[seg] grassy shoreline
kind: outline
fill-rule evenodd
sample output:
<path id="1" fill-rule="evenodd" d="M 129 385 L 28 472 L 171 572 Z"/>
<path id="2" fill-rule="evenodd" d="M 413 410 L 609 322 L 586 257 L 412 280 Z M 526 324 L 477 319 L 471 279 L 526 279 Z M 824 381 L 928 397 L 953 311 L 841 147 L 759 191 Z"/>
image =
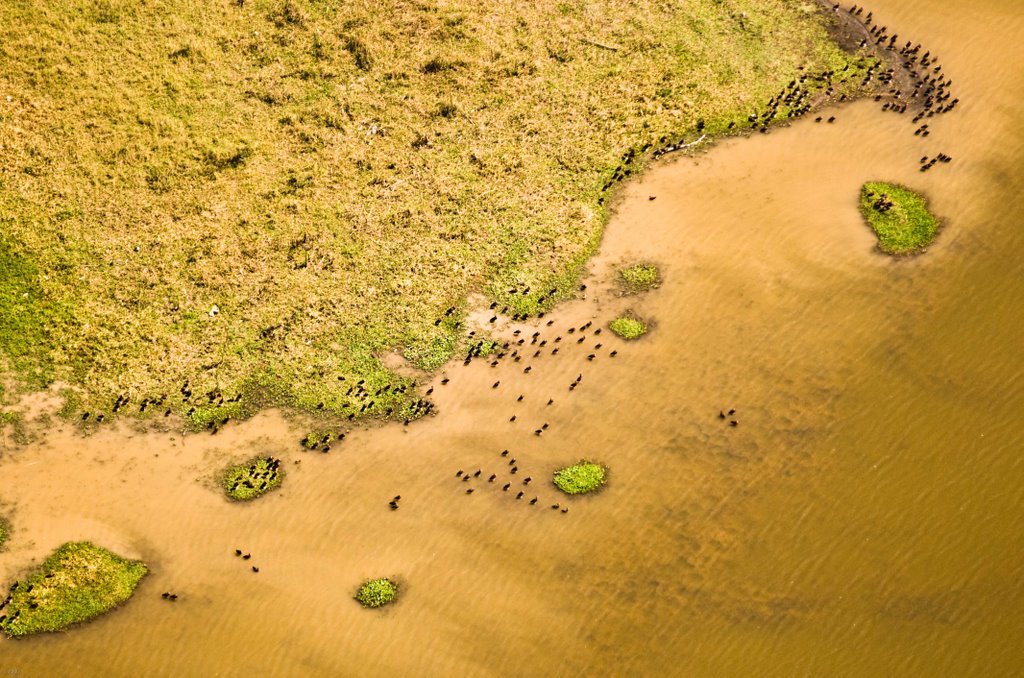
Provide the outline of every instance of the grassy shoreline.
<path id="1" fill-rule="evenodd" d="M 11 587 L 10 601 L 1 612 L 0 630 L 12 638 L 44 632 L 54 632 L 98 617 L 126 602 L 132 595 L 139 582 L 149 571 L 142 562 L 128 560 L 89 542 L 69 542 L 60 547 L 32 573 Z"/>
<path id="2" fill-rule="evenodd" d="M 501 2 L 439 8 L 395 3 L 390 13 L 356 5 L 340 8 L 302 1 L 257 0 L 240 8 L 175 0 L 158 10 L 66 0 L 0 9 L 0 37 L 5 45 L 0 90 L 18 94 L 0 104 L 0 133 L 10 140 L 0 174 L 0 259 L 12 274 L 0 282 L 0 355 L 24 390 L 67 382 L 65 416 L 95 424 L 99 417 L 181 415 L 194 430 L 213 429 L 268 405 L 299 409 L 333 420 L 414 418 L 422 413 L 412 381 L 389 371 L 377 356 L 398 346 L 416 366 L 432 370 L 465 346 L 466 296 L 481 290 L 514 316 L 539 312 L 574 294 L 577 280 L 600 242 L 611 192 L 664 150 L 696 138 L 736 134 L 781 118 L 765 117 L 767 101 L 795 79 L 808 75 L 809 101 L 825 98 L 826 83 L 812 74 L 858 63 L 829 41 L 819 16 L 788 2 L 741 0 L 731 12 L 708 0 L 694 2 L 681 14 L 652 5 L 606 0 L 608 21 L 597 25 L 577 6 L 544 2 L 523 10 Z M 76 37 L 66 65 L 50 57 L 62 34 Z M 852 76 L 830 96 L 858 89 Z"/>

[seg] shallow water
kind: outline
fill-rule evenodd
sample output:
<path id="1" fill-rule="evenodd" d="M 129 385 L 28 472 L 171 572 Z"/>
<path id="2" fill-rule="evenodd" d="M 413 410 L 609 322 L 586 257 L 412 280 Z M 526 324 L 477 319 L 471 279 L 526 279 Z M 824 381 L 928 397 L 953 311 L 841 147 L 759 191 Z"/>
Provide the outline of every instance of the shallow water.
<path id="1" fill-rule="evenodd" d="M 63 541 L 86 538 L 148 562 L 153 572 L 125 608 L 66 634 L 0 643 L 0 673 L 140 675 L 474 675 L 610 673 L 620 675 L 1013 675 L 1024 657 L 1017 630 L 1024 628 L 1023 553 L 1017 544 L 1024 494 L 1020 326 L 1024 328 L 1024 236 L 1017 227 L 1024 175 L 1015 165 L 1024 150 L 1021 63 L 1024 7 L 1013 1 L 888 0 L 871 5 L 878 19 L 938 54 L 964 104 L 933 123 L 929 140 L 913 136 L 910 122 L 864 101 L 838 109 L 836 125 L 802 123 L 753 138 L 726 141 L 704 156 L 668 161 L 626 188 L 591 271 L 586 298 L 557 310 L 541 339 L 562 335 L 559 354 L 490 367 L 484 362 L 448 367 L 451 383 L 434 391 L 440 415 L 410 426 L 356 432 L 328 455 L 297 450 L 302 432 L 272 411 L 211 437 L 110 430 L 83 439 L 66 430 L 0 459 L 2 493 L 17 526 L 8 550 L 0 555 L 0 580 L 7 581 Z M 898 261 L 879 255 L 855 208 L 858 187 L 880 177 L 925 190 L 946 226 L 926 256 Z M 249 505 L 226 504 L 210 480 L 226 459 L 273 451 L 289 468 L 283 489 Z M 555 468 L 583 456 L 601 459 L 613 469 L 610 486 L 596 497 L 562 499 L 546 480 Z M 636 259 L 657 261 L 666 277 L 661 289 L 640 297 L 618 297 L 610 282 L 615 265 Z M 592 319 L 598 327 L 627 307 L 656 322 L 650 335 L 637 343 L 565 332 Z M 364 611 L 350 598 L 361 579 L 397 575 L 404 595 L 391 609 Z M 943 151 L 956 160 L 922 175 L 917 158 Z M 740 426 L 723 426 L 717 411 L 733 407 Z M 500 490 L 506 479 L 528 492 L 522 501 Z M 454 473 L 483 469 L 482 479 L 463 484 Z M 518 462 L 515 476 L 499 453 L 507 447 Z M 254 554 L 249 563 L 233 557 L 236 546 Z M 404 496 L 396 513 L 386 505 L 396 493 Z M 180 594 L 177 604 L 159 598 L 166 589 Z"/>

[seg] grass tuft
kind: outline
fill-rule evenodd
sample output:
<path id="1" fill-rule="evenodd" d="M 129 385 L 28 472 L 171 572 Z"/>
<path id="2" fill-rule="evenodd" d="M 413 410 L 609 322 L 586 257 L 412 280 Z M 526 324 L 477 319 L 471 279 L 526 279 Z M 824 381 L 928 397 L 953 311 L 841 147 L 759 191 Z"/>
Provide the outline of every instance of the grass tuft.
<path id="1" fill-rule="evenodd" d="M 396 598 L 398 591 L 398 586 L 393 582 L 386 578 L 380 578 L 365 582 L 359 589 L 355 595 L 355 599 L 366 607 L 373 608 L 379 607 L 393 602 Z"/>
<path id="2" fill-rule="evenodd" d="M 862 186 L 860 194 L 860 207 L 862 214 L 878 237 L 878 246 L 885 253 L 896 255 L 910 254 L 920 252 L 933 241 L 939 225 L 938 219 L 928 211 L 925 197 L 904 186 L 883 182 L 868 182 Z"/>
<path id="3" fill-rule="evenodd" d="M 0 618 L 0 629 L 12 638 L 42 632 L 53 632 L 94 618 L 129 600 L 139 582 L 148 572 L 146 565 L 138 561 L 130 561 L 89 542 L 69 542 L 61 546 L 34 572 L 25 579 L 12 585 L 10 602 Z"/>
<path id="4" fill-rule="evenodd" d="M 623 288 L 630 293 L 639 293 L 653 289 L 660 284 L 660 275 L 657 267 L 652 264 L 637 264 L 625 267 L 619 270 L 619 280 Z"/>
<path id="5" fill-rule="evenodd" d="M 345 438 L 345 433 L 340 431 L 332 430 L 315 429 L 309 432 L 300 442 L 304 448 L 311 450 L 319 450 L 326 453 L 334 443 Z"/>
<path id="6" fill-rule="evenodd" d="M 239 501 L 246 501 L 254 499 L 280 486 L 283 478 L 283 472 L 280 468 L 280 461 L 271 456 L 253 458 L 244 463 L 231 466 L 222 473 L 221 484 L 229 498 Z"/>
<path id="7" fill-rule="evenodd" d="M 626 315 L 617 318 L 609 323 L 609 329 L 621 338 L 629 340 L 634 340 L 644 335 L 648 330 L 648 325 L 640 319 L 632 315 Z"/>
<path id="8" fill-rule="evenodd" d="M 584 460 L 582 460 L 576 464 L 559 470 L 554 473 L 553 482 L 561 491 L 571 495 L 593 492 L 603 486 L 606 482 L 607 468 L 600 464 Z"/>

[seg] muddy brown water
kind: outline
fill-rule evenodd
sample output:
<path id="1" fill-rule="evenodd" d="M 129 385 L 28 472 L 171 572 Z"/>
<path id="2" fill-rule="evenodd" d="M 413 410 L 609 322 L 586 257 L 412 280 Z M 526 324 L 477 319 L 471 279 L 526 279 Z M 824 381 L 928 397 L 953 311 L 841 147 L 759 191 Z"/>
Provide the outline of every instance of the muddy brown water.
<path id="1" fill-rule="evenodd" d="M 1017 0 L 886 0 L 872 5 L 878 19 L 938 54 L 964 105 L 933 123 L 930 139 L 914 137 L 910 122 L 863 101 L 838 109 L 834 126 L 806 121 L 764 136 L 727 141 L 699 158 L 668 161 L 628 186 L 591 269 L 586 299 L 568 304 L 528 331 L 563 337 L 558 354 L 498 366 L 452 364 L 434 395 L 441 414 L 416 424 L 356 432 L 327 456 L 295 448 L 302 431 L 272 411 L 213 436 L 141 435 L 113 427 L 84 440 L 68 428 L 29 448 L 5 450 L 0 461 L 0 495 L 17 528 L 0 560 L 0 581 L 9 581 L 65 540 L 88 539 L 147 562 L 153 571 L 125 608 L 64 634 L 0 642 L 0 675 L 921 675 L 1013 675 L 1024 660 L 1024 552 L 1020 545 L 1024 484 L 1020 329 L 1024 326 L 1024 202 L 1022 80 L 1024 9 Z M 855 208 L 860 183 L 879 177 L 925 190 L 946 226 L 927 255 L 900 261 L 879 255 Z M 287 462 L 285 487 L 250 505 L 228 504 L 210 485 L 224 460 L 269 451 Z M 608 463 L 612 481 L 599 496 L 565 500 L 549 485 L 551 471 L 584 456 Z M 592 320 L 599 327 L 625 308 L 656 321 L 650 336 L 631 344 L 588 330 L 583 345 L 565 330 Z M 650 294 L 622 299 L 609 282 L 616 265 L 641 258 L 660 264 L 666 281 Z M 350 597 L 361 579 L 395 575 L 403 587 L 400 603 L 379 611 L 362 610 Z M 956 160 L 922 175 L 917 157 L 943 151 Z M 722 425 L 717 411 L 736 407 L 737 428 Z M 453 476 L 458 468 L 484 474 L 466 484 Z M 517 475 L 499 454 L 506 447 L 517 460 Z M 248 563 L 233 557 L 236 546 L 254 554 Z M 396 493 L 404 496 L 396 513 L 386 505 Z M 178 592 L 177 604 L 161 600 L 162 591 Z"/>

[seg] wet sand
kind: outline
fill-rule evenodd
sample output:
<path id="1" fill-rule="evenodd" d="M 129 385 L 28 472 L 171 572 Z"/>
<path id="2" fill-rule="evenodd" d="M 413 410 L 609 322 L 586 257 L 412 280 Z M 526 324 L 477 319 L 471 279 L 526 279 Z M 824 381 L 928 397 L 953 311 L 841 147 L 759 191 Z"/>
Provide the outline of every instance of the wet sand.
<path id="1" fill-rule="evenodd" d="M 587 281 L 587 297 L 522 328 L 563 338 L 558 355 L 498 365 L 452 363 L 433 395 L 440 414 L 414 424 L 353 433 L 327 455 L 300 450 L 302 431 L 272 411 L 213 435 L 143 434 L 111 428 L 84 440 L 67 427 L 30 448 L 3 451 L 0 494 L 16 526 L 8 550 L 0 554 L 0 581 L 8 581 L 64 541 L 86 538 L 150 564 L 152 574 L 125 608 L 66 634 L 0 643 L 0 671 L 121 675 L 576 675 L 593 672 L 621 675 L 1012 675 L 1024 655 L 1013 629 L 1024 627 L 1023 553 L 1014 547 L 1024 500 L 1019 342 L 1015 329 L 1024 326 L 1024 237 L 1016 227 L 1024 176 L 1015 164 L 1023 151 L 1020 64 L 1024 16 L 1012 2 L 912 1 L 873 4 L 876 17 L 938 53 L 965 103 L 923 141 L 907 121 L 865 101 L 836 109 L 834 126 L 804 121 L 766 135 L 723 142 L 706 155 L 669 160 L 625 188 Z M 857 191 L 864 180 L 898 180 L 926 193 L 945 226 L 925 256 L 895 260 L 879 254 L 857 211 Z M 229 461 L 265 451 L 281 458 L 290 472 L 283 488 L 250 505 L 228 503 L 213 487 L 212 474 Z M 598 496 L 564 499 L 549 483 L 551 471 L 584 456 L 609 465 L 612 482 Z M 625 308 L 656 321 L 650 336 L 633 343 L 566 330 L 592 321 L 600 327 Z M 636 260 L 657 262 L 665 279 L 659 290 L 621 298 L 612 282 L 615 266 Z M 380 611 L 364 611 L 351 597 L 363 578 L 394 575 L 403 585 L 400 602 Z M 921 175 L 916 159 L 942 150 L 954 163 Z M 500 488 L 532 475 L 524 501 Z M 738 427 L 723 426 L 717 411 L 735 407 Z M 459 469 L 484 473 L 466 484 L 454 476 Z M 499 452 L 507 448 L 518 461 L 515 475 Z M 166 589 L 180 594 L 173 605 L 159 598 Z M 235 547 L 254 554 L 248 563 L 234 557 Z M 386 505 L 396 493 L 403 496 L 398 512 Z"/>

